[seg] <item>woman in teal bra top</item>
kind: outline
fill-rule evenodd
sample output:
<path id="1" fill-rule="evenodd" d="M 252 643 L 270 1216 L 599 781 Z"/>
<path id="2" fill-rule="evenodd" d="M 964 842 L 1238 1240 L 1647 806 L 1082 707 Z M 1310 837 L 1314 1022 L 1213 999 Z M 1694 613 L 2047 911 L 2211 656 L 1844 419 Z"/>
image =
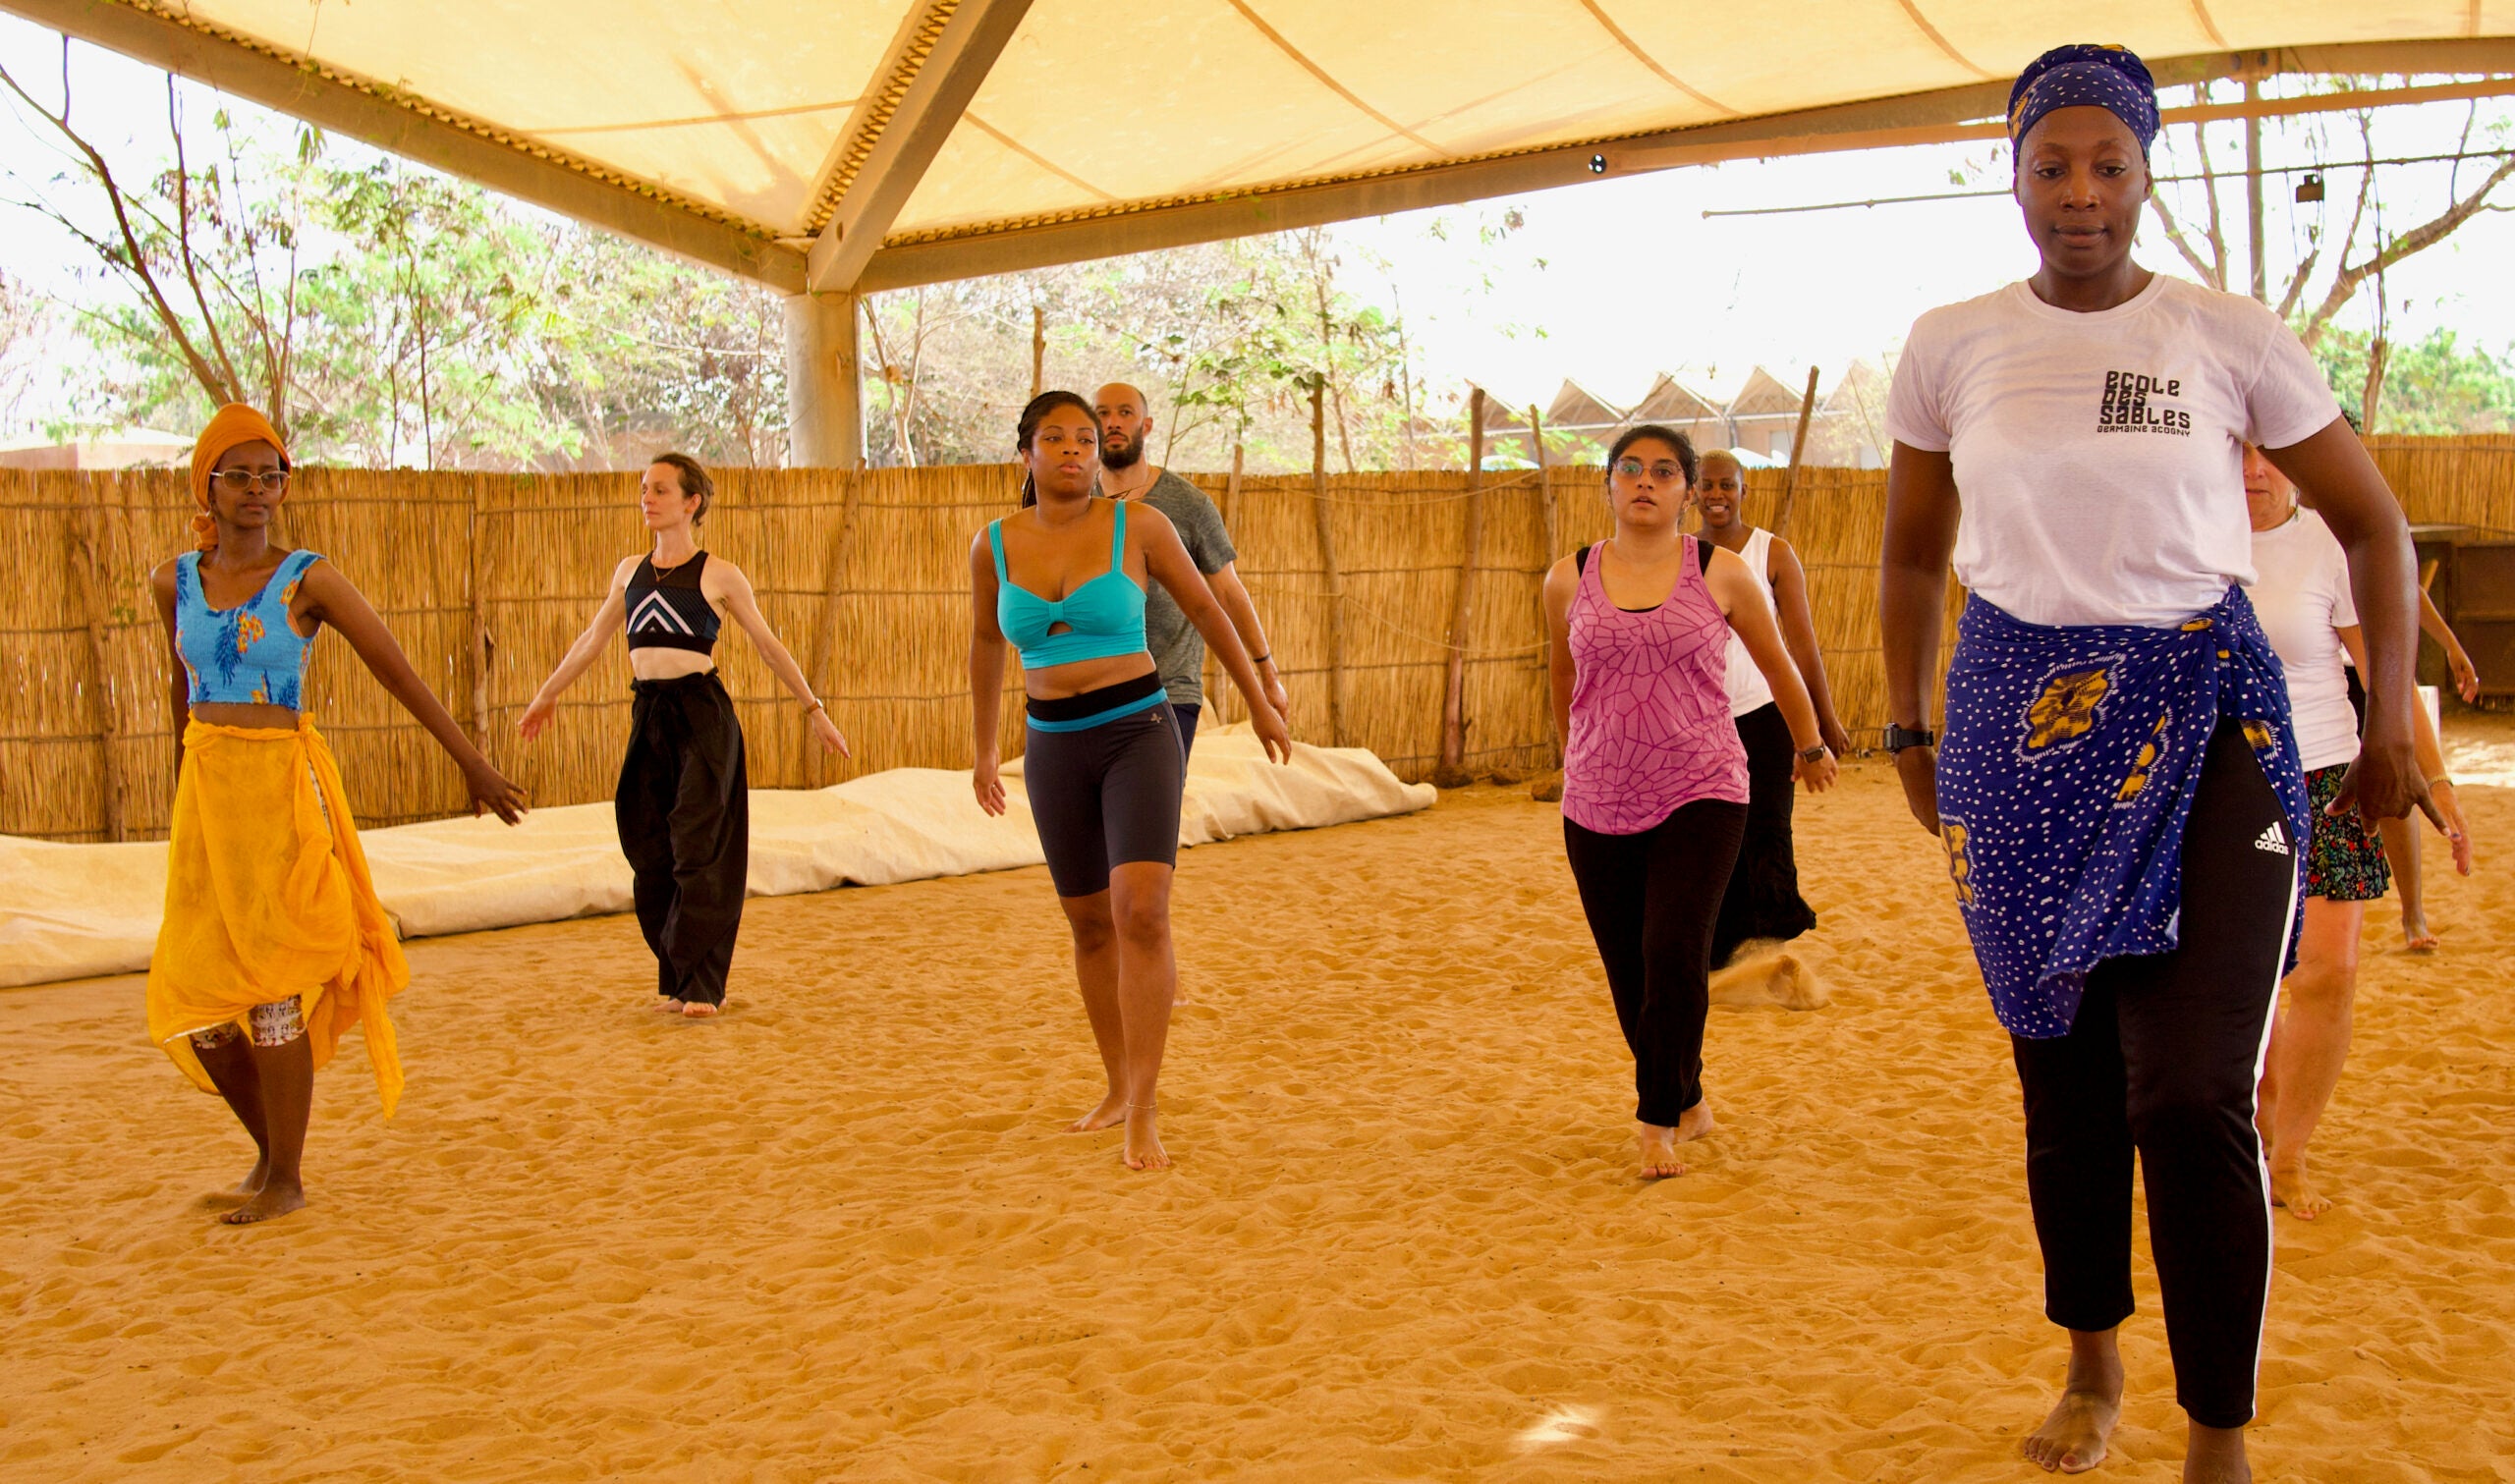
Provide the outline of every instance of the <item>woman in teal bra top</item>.
<path id="1" fill-rule="evenodd" d="M 1125 1123 L 1124 1162 L 1138 1171 L 1168 1166 L 1157 1132 L 1155 1093 L 1176 981 L 1169 928 L 1169 895 L 1177 846 L 1183 762 L 1175 722 L 1146 643 L 1144 617 L 1146 582 L 1158 580 L 1201 632 L 1250 703 L 1253 726 L 1277 762 L 1289 761 L 1291 741 L 1282 717 L 1267 703 L 1246 650 L 1168 520 L 1158 510 L 1092 498 L 1098 424 L 1091 405 L 1070 391 L 1035 398 L 1021 416 L 1016 443 L 1026 467 L 1023 510 L 989 524 L 971 544 L 974 621 L 972 658 L 977 801 L 991 816 L 1008 807 L 1000 773 L 1000 715 L 1008 646 L 1021 652 L 1028 717 L 1023 781 L 1055 886 L 1075 940 L 1078 979 L 1107 1079 L 1106 1096 L 1071 1127 L 1084 1132 Z"/>

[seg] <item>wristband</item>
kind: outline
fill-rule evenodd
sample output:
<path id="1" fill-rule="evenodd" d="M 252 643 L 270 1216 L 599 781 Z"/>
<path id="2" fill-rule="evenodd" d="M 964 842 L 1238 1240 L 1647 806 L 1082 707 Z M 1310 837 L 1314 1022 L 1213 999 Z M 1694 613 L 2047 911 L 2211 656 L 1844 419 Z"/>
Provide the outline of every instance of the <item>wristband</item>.
<path id="1" fill-rule="evenodd" d="M 2440 775 L 2427 780 L 2427 787 L 2433 791 L 2436 787 L 2453 787 L 2455 780 L 2449 775 Z"/>
<path id="2" fill-rule="evenodd" d="M 1253 667 L 1270 662 L 1271 658 L 1271 650 L 1267 653 L 1251 659 Z"/>
<path id="3" fill-rule="evenodd" d="M 1798 750 L 1797 756 L 1801 761 L 1812 763 L 1828 755 L 1829 749 L 1821 742 L 1810 747 Z"/>
<path id="4" fill-rule="evenodd" d="M 805 707 L 806 714 L 809 715 L 816 711 L 825 713 L 826 705 L 824 701 L 816 699 Z"/>

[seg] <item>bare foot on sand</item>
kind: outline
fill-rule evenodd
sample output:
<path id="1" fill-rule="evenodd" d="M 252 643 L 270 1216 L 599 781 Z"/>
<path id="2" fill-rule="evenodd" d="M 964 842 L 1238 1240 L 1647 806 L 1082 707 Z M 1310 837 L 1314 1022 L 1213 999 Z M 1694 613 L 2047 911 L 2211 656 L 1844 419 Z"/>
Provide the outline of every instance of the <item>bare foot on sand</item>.
<path id="1" fill-rule="evenodd" d="M 1641 1150 L 1640 1178 L 1649 1181 L 1684 1176 L 1688 1169 L 1676 1155 L 1677 1132 L 1675 1128 L 1637 1122 L 1637 1127 Z"/>
<path id="2" fill-rule="evenodd" d="M 2105 1457 L 2109 1436 L 2119 1418 L 2120 1381 L 2117 1371 L 2111 1388 L 2066 1389 L 2045 1421 L 2020 1446 L 2023 1456 L 2047 1471 L 2081 1473 L 2095 1468 Z"/>
<path id="3" fill-rule="evenodd" d="M 666 996 L 659 996 L 653 1008 L 660 1013 L 671 1015 L 680 1015 L 685 1007 L 685 1002 Z"/>
<path id="4" fill-rule="evenodd" d="M 241 1201 L 249 1199 L 260 1192 L 266 1182 L 268 1174 L 267 1157 L 258 1157 L 248 1176 L 236 1185 L 212 1199 Z"/>
<path id="5" fill-rule="evenodd" d="M 2094 1468 L 2105 1458 L 2109 1437 L 2119 1419 L 2124 1374 L 2115 1331 L 2070 1331 L 2070 1357 L 2060 1398 L 2040 1426 L 2020 1444 L 2023 1457 L 2046 1470 L 2078 1474 Z"/>
<path id="6" fill-rule="evenodd" d="M 720 1007 L 702 1002 L 687 1002 L 682 1006 L 681 1013 L 685 1018 L 700 1019 L 715 1017 L 720 1014 Z"/>
<path id="7" fill-rule="evenodd" d="M 1682 1114 L 1674 1131 L 1675 1140 L 1681 1142 L 1700 1139 L 1714 1131 L 1716 1124 L 1706 1096 Z"/>
<path id="8" fill-rule="evenodd" d="M 2406 911 L 2403 915 L 2403 928 L 2407 949 L 2412 952 L 2432 952 L 2440 946 L 2440 939 L 2426 923 L 2423 912 L 2415 913 Z"/>
<path id="9" fill-rule="evenodd" d="M 2294 1165 L 2272 1167 L 2270 1171 L 2272 1204 L 2287 1208 L 2298 1219 L 2311 1221 L 2327 1212 L 2333 1203 L 2330 1198 L 2322 1196 L 2312 1182 L 2301 1161 Z"/>
<path id="10" fill-rule="evenodd" d="M 1170 1168 L 1171 1161 L 1160 1141 L 1157 1130 L 1157 1111 L 1153 1107 L 1125 1105 L 1126 1128 L 1124 1162 L 1131 1170 L 1144 1171 Z"/>
<path id="11" fill-rule="evenodd" d="M 1123 1092 L 1112 1090 L 1095 1108 L 1069 1126 L 1067 1132 L 1089 1132 L 1112 1127 L 1123 1121 L 1127 1112 L 1127 1106 Z"/>
<path id="12" fill-rule="evenodd" d="M 250 1225 L 278 1218 L 303 1208 L 307 1203 L 301 1185 L 295 1183 L 283 1184 L 267 1183 L 236 1209 L 221 1216 L 219 1221 L 228 1225 Z"/>

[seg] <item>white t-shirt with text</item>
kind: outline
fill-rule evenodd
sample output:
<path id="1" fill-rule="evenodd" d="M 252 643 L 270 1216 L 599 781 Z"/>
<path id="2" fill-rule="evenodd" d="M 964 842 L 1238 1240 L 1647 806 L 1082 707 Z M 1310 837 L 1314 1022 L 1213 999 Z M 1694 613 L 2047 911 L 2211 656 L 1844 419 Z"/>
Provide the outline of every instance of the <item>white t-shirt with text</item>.
<path id="1" fill-rule="evenodd" d="M 1892 439 L 1915 449 L 1950 454 L 1961 505 L 1953 571 L 1965 586 L 2018 619 L 2039 625 L 2175 625 L 2218 603 L 2229 585 L 2251 580 L 2251 534 L 2241 470 L 2244 442 L 2279 449 L 2304 441 L 2340 415 L 2322 372 L 2290 329 L 2262 303 L 2159 274 L 2134 299 L 2109 310 L 2082 314 L 2044 304 L 2024 282 L 1924 314 L 1914 326 L 1891 384 L 1885 424 Z"/>
<path id="2" fill-rule="evenodd" d="M 2359 724 L 2347 694 L 2345 651 L 2335 631 L 2358 625 L 2344 550 L 2318 514 L 2300 509 L 2280 526 L 2251 534 L 2255 578 L 2247 593 L 2284 671 L 2303 766 L 2309 771 L 2348 763 L 2359 753 Z"/>

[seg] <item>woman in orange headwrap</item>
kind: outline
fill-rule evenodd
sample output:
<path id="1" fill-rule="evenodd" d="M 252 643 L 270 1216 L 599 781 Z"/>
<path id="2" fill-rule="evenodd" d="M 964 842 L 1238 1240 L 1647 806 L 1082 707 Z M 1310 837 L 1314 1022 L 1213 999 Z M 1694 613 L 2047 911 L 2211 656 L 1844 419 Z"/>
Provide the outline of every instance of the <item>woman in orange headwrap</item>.
<path id="1" fill-rule="evenodd" d="M 475 805 L 513 823 L 524 810 L 522 796 L 466 739 L 355 586 L 318 554 L 274 545 L 269 525 L 287 494 L 290 467 L 277 431 L 253 409 L 234 404 L 220 410 L 195 446 L 191 471 L 198 548 L 161 565 L 151 578 L 175 665 L 168 695 L 179 742 L 164 920 L 148 972 L 148 1034 L 202 1088 L 222 1095 L 258 1147 L 257 1159 L 225 1222 L 245 1225 L 304 1206 L 300 1160 L 310 1109 L 312 1075 L 352 1025 L 363 1027 L 384 1112 L 389 1118 L 403 1082 L 385 1003 L 410 977 L 391 923 L 377 901 L 330 749 L 303 710 L 306 656 L 323 624 L 338 629 L 375 677 L 454 756 Z"/>

